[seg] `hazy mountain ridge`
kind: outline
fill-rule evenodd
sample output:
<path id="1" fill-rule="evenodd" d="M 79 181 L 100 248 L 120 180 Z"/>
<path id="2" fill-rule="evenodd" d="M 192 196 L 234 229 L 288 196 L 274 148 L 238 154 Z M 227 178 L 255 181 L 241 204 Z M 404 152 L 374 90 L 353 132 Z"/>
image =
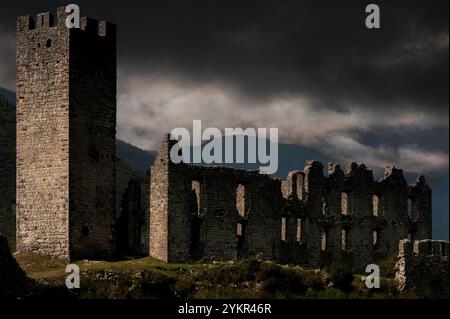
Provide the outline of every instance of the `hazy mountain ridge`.
<path id="1" fill-rule="evenodd" d="M 0 95 L 5 96 L 8 100 L 11 105 L 15 105 L 16 103 L 16 96 L 15 92 L 9 90 L 2 87 L 0 87 Z"/>
<path id="2" fill-rule="evenodd" d="M 123 141 L 119 139 L 116 139 L 116 153 L 117 157 L 121 159 L 134 169 L 143 173 L 147 171 L 153 163 L 156 156 L 156 152 L 151 151 L 143 150 L 133 145 Z"/>

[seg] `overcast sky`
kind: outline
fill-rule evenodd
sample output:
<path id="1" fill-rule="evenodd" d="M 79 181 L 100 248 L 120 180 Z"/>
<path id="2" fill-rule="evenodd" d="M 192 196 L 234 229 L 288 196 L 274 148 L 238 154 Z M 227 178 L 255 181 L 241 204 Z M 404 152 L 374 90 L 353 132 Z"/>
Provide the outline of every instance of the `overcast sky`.
<path id="1" fill-rule="evenodd" d="M 76 1 L 84 15 L 118 23 L 118 90 L 118 137 L 145 149 L 156 149 L 163 134 L 175 127 L 190 127 L 193 119 L 201 119 L 205 126 L 224 127 L 279 127 L 280 142 L 309 146 L 344 161 L 357 160 L 372 166 L 395 164 L 407 170 L 434 173 L 448 173 L 449 135 L 449 36 L 448 1 L 273 1 L 122 1 L 116 4 L 104 1 Z M 15 16 L 52 10 L 67 1 L 30 1 L 1 1 L 0 7 L 0 86 L 15 89 Z M 381 30 L 365 29 L 365 6 L 372 2 L 381 7 Z"/>

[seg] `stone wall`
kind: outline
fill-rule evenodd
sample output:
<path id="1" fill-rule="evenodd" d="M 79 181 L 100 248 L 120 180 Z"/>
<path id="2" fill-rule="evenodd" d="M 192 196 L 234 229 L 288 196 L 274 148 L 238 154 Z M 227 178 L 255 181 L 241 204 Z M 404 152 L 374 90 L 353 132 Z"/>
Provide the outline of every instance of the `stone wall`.
<path id="1" fill-rule="evenodd" d="M 59 8 L 56 22 L 50 13 L 38 14 L 36 19 L 30 16 L 22 16 L 17 19 L 17 245 L 18 251 L 31 251 L 66 258 L 99 258 L 112 256 L 115 250 L 114 233 L 115 205 L 115 149 L 116 101 L 116 61 L 115 26 L 108 23 L 82 18 L 81 29 L 68 29 L 65 25 L 65 7 Z"/>
<path id="2" fill-rule="evenodd" d="M 116 230 L 117 250 L 118 255 L 132 255 L 136 256 L 148 254 L 148 221 L 145 207 L 146 199 L 146 190 L 142 187 L 144 183 L 142 180 L 133 178 L 129 182 L 127 187 L 123 195 L 120 210 L 120 215 L 117 220 Z"/>
<path id="3" fill-rule="evenodd" d="M 326 177 L 323 165 L 316 161 L 308 162 L 303 171 L 292 171 L 285 182 L 256 172 L 220 167 L 174 164 L 170 161 L 169 154 L 172 143 L 167 136 L 162 144 L 158 157 L 151 171 L 150 204 L 150 255 L 168 262 L 180 262 L 199 259 L 228 260 L 248 255 L 258 255 L 262 258 L 318 266 L 348 262 L 355 271 L 363 272 L 367 265 L 397 253 L 398 241 L 403 238 L 425 239 L 431 235 L 431 190 L 421 175 L 414 185 L 408 185 L 401 170 L 387 167 L 384 178 L 374 182 L 373 173 L 364 166 L 352 162 L 345 173 L 338 165 L 329 164 Z"/>
<path id="4" fill-rule="evenodd" d="M 401 240 L 399 246 L 398 260 L 396 264 L 396 273 L 395 278 L 399 291 L 411 293 L 418 297 L 429 297 L 433 296 L 438 298 L 449 299 L 449 268 L 448 257 L 449 241 L 439 241 L 425 240 L 419 241 Z"/>

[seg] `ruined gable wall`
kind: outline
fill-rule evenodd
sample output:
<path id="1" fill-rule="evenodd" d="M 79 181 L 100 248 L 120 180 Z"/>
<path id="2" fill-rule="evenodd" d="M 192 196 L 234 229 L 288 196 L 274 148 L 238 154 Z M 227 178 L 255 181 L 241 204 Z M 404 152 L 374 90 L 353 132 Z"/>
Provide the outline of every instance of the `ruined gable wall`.
<path id="1" fill-rule="evenodd" d="M 169 263 L 169 248 L 168 237 L 169 227 L 168 223 L 169 207 L 169 166 L 173 165 L 169 161 L 169 157 L 170 145 L 169 136 L 166 136 L 161 144 L 158 155 L 155 160 L 154 164 L 151 168 L 149 176 L 149 252 L 150 256 Z"/>
<path id="2" fill-rule="evenodd" d="M 431 188 L 427 185 L 424 177 L 420 175 L 415 184 L 409 186 L 409 197 L 411 201 L 411 214 L 412 212 L 411 221 L 411 231 L 413 239 L 417 239 L 419 240 L 424 239 L 428 239 L 432 238 L 432 192 Z"/>
<path id="3" fill-rule="evenodd" d="M 403 292 L 413 293 L 418 297 L 427 297 L 436 296 L 439 298 L 449 298 L 449 274 L 448 253 L 449 241 L 439 241 L 425 240 L 412 242 L 408 240 L 400 240 L 398 259 L 396 265 L 396 272 L 395 279 L 399 290 Z"/>
<path id="4" fill-rule="evenodd" d="M 300 259 L 311 265 L 318 266 L 335 262 L 349 262 L 355 271 L 364 271 L 367 265 L 396 253 L 397 249 L 395 242 L 412 234 L 423 236 L 431 227 L 431 210 L 428 205 L 431 199 L 431 191 L 421 176 L 415 185 L 408 186 L 401 171 L 394 168 L 387 169 L 384 178 L 378 182 L 373 181 L 373 173 L 363 165 L 351 164 L 345 174 L 338 165 L 328 165 L 328 176 L 323 176 L 323 166 L 318 162 L 313 161 L 306 164 L 304 173 L 294 172 L 283 182 L 282 193 L 289 202 L 289 211 L 293 212 L 287 222 L 292 225 L 298 218 L 302 219 L 301 240 L 300 244 L 306 251 L 299 249 L 295 242 L 293 234 L 287 235 L 291 242 L 291 260 Z M 413 223 L 407 213 L 407 199 L 413 196 L 413 219 L 417 229 L 426 229 L 420 234 L 414 231 Z M 287 230 L 298 234 L 299 228 L 289 227 Z M 297 186 L 297 180 L 302 180 L 304 185 Z M 302 196 L 298 193 L 297 189 L 303 190 Z M 296 204 L 297 198 L 302 198 L 301 202 Z M 299 253 L 292 253 L 296 248 Z"/>

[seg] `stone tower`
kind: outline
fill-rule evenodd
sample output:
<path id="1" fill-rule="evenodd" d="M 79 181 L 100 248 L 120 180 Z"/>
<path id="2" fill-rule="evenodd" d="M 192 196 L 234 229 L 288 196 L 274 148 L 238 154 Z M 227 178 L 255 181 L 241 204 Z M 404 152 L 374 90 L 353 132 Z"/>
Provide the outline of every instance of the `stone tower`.
<path id="1" fill-rule="evenodd" d="M 115 216 L 115 142 L 116 120 L 116 33 L 114 24 L 82 18 L 80 29 L 68 29 L 65 24 L 67 15 L 64 7 L 57 9 L 57 20 L 49 13 L 38 14 L 36 18 L 29 16 L 20 16 L 17 21 L 17 250 L 23 252 L 34 252 L 71 259 L 90 258 L 110 258 L 115 252 L 114 220 Z"/>

